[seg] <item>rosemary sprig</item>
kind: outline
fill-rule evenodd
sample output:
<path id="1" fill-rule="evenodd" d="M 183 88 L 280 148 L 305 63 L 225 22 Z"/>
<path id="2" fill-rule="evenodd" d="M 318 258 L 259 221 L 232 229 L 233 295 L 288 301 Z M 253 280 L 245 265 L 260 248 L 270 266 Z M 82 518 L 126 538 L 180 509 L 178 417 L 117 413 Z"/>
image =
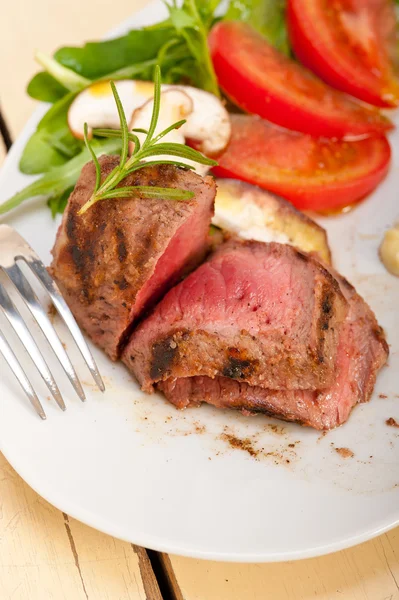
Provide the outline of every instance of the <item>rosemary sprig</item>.
<path id="1" fill-rule="evenodd" d="M 115 86 L 111 81 L 111 86 L 117 107 L 121 126 L 121 130 L 99 129 L 93 131 L 96 135 L 104 137 L 122 137 L 122 150 L 119 165 L 101 182 L 101 170 L 99 162 L 91 146 L 88 136 L 87 124 L 85 124 L 84 133 L 85 142 L 94 162 L 96 173 L 96 182 L 91 198 L 82 206 L 78 213 L 80 215 L 84 213 L 92 206 L 101 200 L 124 197 L 135 197 L 146 198 L 161 197 L 176 200 L 187 200 L 193 197 L 193 192 L 176 188 L 165 188 L 149 186 L 133 186 L 117 187 L 128 175 L 144 167 L 159 164 L 172 164 L 176 166 L 193 169 L 192 165 L 185 164 L 184 160 L 189 160 L 206 165 L 213 166 L 217 164 L 214 160 L 207 158 L 197 151 L 183 144 L 162 142 L 161 140 L 171 131 L 184 125 L 185 119 L 171 125 L 155 136 L 155 133 L 160 111 L 161 83 L 160 67 L 156 65 L 154 84 L 154 100 L 151 120 L 148 130 L 138 129 L 129 132 L 125 114 Z M 163 160 L 143 161 L 146 159 L 160 155 L 174 157 L 169 160 Z M 128 158 L 129 141 L 134 141 L 133 154 Z M 136 133 L 144 133 L 146 137 L 142 145 Z"/>

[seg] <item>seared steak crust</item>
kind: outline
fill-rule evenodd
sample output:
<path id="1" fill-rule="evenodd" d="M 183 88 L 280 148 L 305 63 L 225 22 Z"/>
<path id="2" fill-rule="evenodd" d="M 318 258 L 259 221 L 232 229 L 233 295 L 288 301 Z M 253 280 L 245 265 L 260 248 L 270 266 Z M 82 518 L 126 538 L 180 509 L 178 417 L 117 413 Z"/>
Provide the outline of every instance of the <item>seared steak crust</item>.
<path id="1" fill-rule="evenodd" d="M 335 278 L 316 260 L 288 245 L 237 240 L 230 240 L 217 249 L 211 258 L 179 285 L 172 289 L 156 308 L 153 313 L 133 334 L 123 354 L 123 360 L 134 373 L 145 391 L 152 391 L 155 383 L 174 378 L 182 378 L 198 376 L 225 377 L 266 389 L 282 390 L 327 388 L 333 382 L 338 339 L 338 330 L 346 315 L 347 303 Z"/>
<path id="2" fill-rule="evenodd" d="M 104 349 L 112 359 L 116 359 L 133 325 L 180 277 L 198 264 L 203 258 L 208 248 L 207 235 L 213 212 L 215 184 L 212 178 L 202 178 L 191 172 L 168 165 L 143 168 L 125 179 L 121 185 L 138 185 L 182 188 L 195 192 L 191 201 L 181 202 L 172 200 L 131 198 L 100 201 L 80 217 L 76 212 L 89 198 L 94 187 L 95 171 L 93 163 L 88 163 L 84 168 L 69 201 L 55 242 L 51 272 L 59 285 L 78 322 L 98 345 Z M 106 177 L 120 161 L 118 157 L 104 156 L 100 158 L 102 178 Z"/>

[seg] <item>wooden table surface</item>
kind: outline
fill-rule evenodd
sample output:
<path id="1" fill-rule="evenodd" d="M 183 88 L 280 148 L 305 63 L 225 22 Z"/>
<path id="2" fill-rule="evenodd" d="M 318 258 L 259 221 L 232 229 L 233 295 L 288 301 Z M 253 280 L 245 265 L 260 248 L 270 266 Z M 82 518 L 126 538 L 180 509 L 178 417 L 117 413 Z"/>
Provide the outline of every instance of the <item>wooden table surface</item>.
<path id="1" fill-rule="evenodd" d="M 354 548 L 325 557 L 295 562 L 250 565 L 219 563 L 151 553 L 93 530 L 54 508 L 29 488 L 0 454 L 0 600 L 172 600 L 308 600 L 316 598 L 326 600 L 399 600 L 399 529 Z M 51 53 L 58 45 L 80 43 L 85 40 L 98 38 L 130 14 L 145 4 L 145 0 L 119 0 L 111 4 L 106 0 L 62 0 L 56 3 L 51 0 L 12 0 L 2 12 L 0 24 L 0 108 L 13 140 L 19 133 L 36 104 L 24 94 L 25 85 L 36 69 L 32 56 L 35 48 Z M 0 163 L 4 158 L 6 149 L 0 138 Z"/>

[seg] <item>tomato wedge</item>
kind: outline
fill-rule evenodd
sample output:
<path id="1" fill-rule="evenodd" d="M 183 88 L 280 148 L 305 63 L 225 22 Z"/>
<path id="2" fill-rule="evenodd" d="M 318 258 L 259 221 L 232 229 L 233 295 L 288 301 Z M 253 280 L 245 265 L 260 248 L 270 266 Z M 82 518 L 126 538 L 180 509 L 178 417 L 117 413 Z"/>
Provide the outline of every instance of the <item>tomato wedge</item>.
<path id="1" fill-rule="evenodd" d="M 340 140 L 317 139 L 310 136 L 281 129 L 256 116 L 242 115 L 231 115 L 232 137 L 226 150 L 218 159 L 218 166 L 212 170 L 217 176 L 239 179 L 259 186 L 286 198 L 299 208 L 320 211 L 330 211 L 349 205 L 363 198 L 374 189 L 387 173 L 390 161 L 390 147 L 384 135 L 351 142 Z"/>
<path id="2" fill-rule="evenodd" d="M 329 84 L 362 100 L 381 107 L 393 107 L 399 105 L 399 83 L 395 75 L 393 65 L 393 57 L 397 51 L 396 26 L 394 2 L 389 0 L 289 0 L 287 10 L 289 33 L 291 42 L 295 53 L 301 62 Z"/>
<path id="3" fill-rule="evenodd" d="M 361 136 L 381 133 L 391 128 L 392 124 L 374 108 L 362 105 L 345 94 L 331 88 L 299 64 L 281 54 L 250 26 L 240 22 L 226 21 L 217 23 L 210 33 L 209 44 L 214 67 L 221 87 L 234 103 L 247 112 L 255 114 L 284 127 L 316 136 L 335 137 Z"/>

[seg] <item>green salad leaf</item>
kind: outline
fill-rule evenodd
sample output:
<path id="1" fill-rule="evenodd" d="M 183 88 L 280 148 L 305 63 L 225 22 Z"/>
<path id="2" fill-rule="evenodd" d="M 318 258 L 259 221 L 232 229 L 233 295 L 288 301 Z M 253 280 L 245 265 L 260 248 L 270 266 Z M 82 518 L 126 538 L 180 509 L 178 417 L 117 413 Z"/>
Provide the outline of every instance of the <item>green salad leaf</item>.
<path id="1" fill-rule="evenodd" d="M 230 20 L 240 20 L 248 23 L 264 35 L 268 42 L 286 55 L 290 55 L 290 46 L 288 38 L 285 15 L 286 7 L 286 0 L 231 0 L 227 11 L 224 18 Z"/>
<path id="2" fill-rule="evenodd" d="M 78 153 L 79 153 L 83 146 L 83 142 L 75 138 L 71 133 L 68 127 L 67 120 L 67 115 L 68 109 L 75 95 L 74 93 L 69 93 L 54 104 L 45 115 L 39 123 L 36 132 L 32 135 L 24 149 L 20 162 L 19 167 L 22 172 L 26 174 L 36 174 L 46 172 L 53 167 L 61 165 L 65 163 Z"/>
<path id="3" fill-rule="evenodd" d="M 53 56 L 56 61 L 80 75 L 91 80 L 96 80 L 127 66 L 144 62 L 156 57 L 159 51 L 172 35 L 174 31 L 169 26 L 154 30 L 146 29 L 133 30 L 124 36 L 109 40 L 98 42 L 88 42 L 82 47 L 62 47 Z"/>
<path id="4" fill-rule="evenodd" d="M 28 199 L 40 196 L 48 199 L 53 212 L 58 208 L 63 201 L 63 195 L 74 186 L 84 165 L 90 160 L 90 154 L 88 148 L 84 148 L 76 156 L 63 165 L 53 167 L 46 173 L 2 204 L 0 206 L 0 215 L 5 213 L 15 208 Z M 116 154 L 120 153 L 121 147 L 121 140 L 113 138 L 97 142 L 94 147 L 94 151 L 97 157 L 103 154 Z"/>
<path id="5" fill-rule="evenodd" d="M 54 103 L 68 93 L 68 90 L 56 80 L 48 72 L 43 71 L 38 73 L 32 78 L 27 87 L 27 92 L 29 96 L 40 101 Z"/>
<path id="6" fill-rule="evenodd" d="M 47 55 L 42 52 L 38 51 L 35 54 L 35 60 L 44 68 L 46 72 L 67 89 L 72 92 L 77 92 L 90 85 L 91 80 L 77 73 L 73 70 L 65 66 L 54 58 Z"/>
<path id="7" fill-rule="evenodd" d="M 25 147 L 19 163 L 19 168 L 22 173 L 27 174 L 39 174 L 47 171 L 54 166 L 58 166 L 64 164 L 68 159 L 53 146 L 49 141 L 49 137 L 46 130 L 38 130 L 30 138 Z"/>
<path id="8" fill-rule="evenodd" d="M 215 19 L 214 13 L 220 2 L 218 1 L 205 2 L 202 0 L 184 0 L 182 6 L 178 6 L 177 0 L 173 0 L 170 4 L 166 2 L 169 12 L 169 19 L 173 26 L 178 37 L 185 42 L 189 55 L 194 64 L 190 65 L 190 61 L 186 63 L 187 77 L 193 79 L 197 86 L 220 97 L 219 89 L 208 47 L 207 39 L 209 30 Z"/>

